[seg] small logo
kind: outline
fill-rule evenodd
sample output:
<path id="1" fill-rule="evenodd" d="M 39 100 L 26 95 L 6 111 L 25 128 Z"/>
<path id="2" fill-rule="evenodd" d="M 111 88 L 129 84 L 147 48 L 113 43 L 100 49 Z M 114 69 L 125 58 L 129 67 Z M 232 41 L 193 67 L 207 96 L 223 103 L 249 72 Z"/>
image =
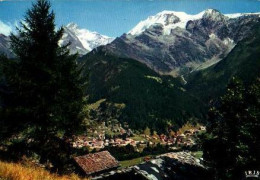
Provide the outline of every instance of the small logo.
<path id="1" fill-rule="evenodd" d="M 247 179 L 248 178 L 253 177 L 258 178 L 260 173 L 258 170 L 247 170 L 249 171 L 245 171 L 245 175 Z"/>

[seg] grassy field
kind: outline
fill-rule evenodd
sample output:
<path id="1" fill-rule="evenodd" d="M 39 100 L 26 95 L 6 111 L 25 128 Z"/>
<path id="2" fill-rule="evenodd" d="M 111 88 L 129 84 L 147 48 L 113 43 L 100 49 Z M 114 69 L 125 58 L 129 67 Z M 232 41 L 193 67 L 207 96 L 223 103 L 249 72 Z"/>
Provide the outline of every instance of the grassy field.
<path id="1" fill-rule="evenodd" d="M 192 156 L 195 156 L 193 157 L 200 159 L 198 158 L 202 158 L 203 154 L 203 151 L 195 151 L 197 152 L 192 152 Z"/>
<path id="2" fill-rule="evenodd" d="M 130 138 L 136 141 L 145 141 L 146 139 L 140 135 L 136 134 L 132 137 Z"/>
<path id="3" fill-rule="evenodd" d="M 141 163 L 144 162 L 144 158 L 147 157 L 152 157 L 150 156 L 145 156 L 143 157 L 135 158 L 130 160 L 120 161 L 121 168 L 123 168 L 136 165 Z"/>
<path id="4" fill-rule="evenodd" d="M 67 176 L 60 176 L 56 174 L 53 174 L 41 168 L 37 167 L 27 167 L 21 164 L 17 163 L 9 163 L 0 161 L 0 180 L 80 180 L 81 178 L 74 174 Z M 83 179 L 86 180 L 88 179 Z"/>

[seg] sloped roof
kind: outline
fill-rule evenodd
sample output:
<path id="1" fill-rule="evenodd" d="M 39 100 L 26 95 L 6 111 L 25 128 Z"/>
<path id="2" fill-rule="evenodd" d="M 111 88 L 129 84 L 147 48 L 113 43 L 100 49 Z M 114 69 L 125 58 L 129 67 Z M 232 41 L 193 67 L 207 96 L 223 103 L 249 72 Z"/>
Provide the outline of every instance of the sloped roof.
<path id="1" fill-rule="evenodd" d="M 89 154 L 82 156 L 74 157 L 74 159 L 79 166 L 81 167 L 84 172 L 88 175 L 95 173 L 96 173 L 113 168 L 118 167 L 119 165 L 118 161 L 107 151 L 103 151 L 101 152 L 100 152 Z"/>

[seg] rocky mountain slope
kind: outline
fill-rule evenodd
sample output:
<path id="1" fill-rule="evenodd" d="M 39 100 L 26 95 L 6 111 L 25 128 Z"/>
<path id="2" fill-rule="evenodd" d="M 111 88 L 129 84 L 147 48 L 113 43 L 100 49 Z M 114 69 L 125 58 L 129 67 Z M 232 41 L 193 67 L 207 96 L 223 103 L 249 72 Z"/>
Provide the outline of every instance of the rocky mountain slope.
<path id="1" fill-rule="evenodd" d="M 104 47 L 105 51 L 121 57 L 126 57 L 135 59 L 145 64 L 156 71 L 162 73 L 170 73 L 173 75 L 181 74 L 195 70 L 207 67 L 217 62 L 225 57 L 236 44 L 250 33 L 253 26 L 260 21 L 260 14 L 237 14 L 225 15 L 216 10 L 209 9 L 196 15 L 189 15 L 183 12 L 164 11 L 152 16 L 145 20 L 140 22 L 137 26 L 127 33 L 116 39 L 110 44 Z"/>
<path id="2" fill-rule="evenodd" d="M 188 91 L 190 93 L 204 101 L 207 102 L 224 94 L 224 92 L 231 78 L 235 76 L 243 81 L 245 85 L 249 85 L 255 81 L 257 77 L 260 78 L 260 24 L 259 24 L 252 28 L 252 34 L 243 40 L 239 42 L 231 52 L 223 60 L 216 64 L 208 68 L 198 71 L 192 73 L 185 77 L 188 82 L 185 87 Z"/>

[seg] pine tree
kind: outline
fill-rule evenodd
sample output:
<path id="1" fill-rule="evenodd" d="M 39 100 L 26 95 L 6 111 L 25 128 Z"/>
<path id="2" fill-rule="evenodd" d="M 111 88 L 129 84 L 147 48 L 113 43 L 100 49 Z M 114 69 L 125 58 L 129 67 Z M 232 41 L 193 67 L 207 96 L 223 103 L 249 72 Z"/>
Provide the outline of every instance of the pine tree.
<path id="1" fill-rule="evenodd" d="M 215 170 L 217 179 L 239 179 L 243 178 L 245 170 L 258 169 L 260 165 L 259 162 L 259 144 L 260 142 L 258 130 L 259 130 L 260 109 L 260 87 L 259 78 L 250 88 L 245 88 L 241 81 L 235 78 L 234 78 L 228 87 L 227 92 L 221 99 L 219 106 L 211 108 L 210 115 L 211 124 L 207 127 L 207 132 L 203 146 L 204 150 L 204 157 Z"/>
<path id="2" fill-rule="evenodd" d="M 6 122 L 13 130 L 22 131 L 26 128 L 29 133 L 29 137 L 34 139 L 39 145 L 52 148 L 49 143 L 51 138 L 57 137 L 62 134 L 71 135 L 73 131 L 77 131 L 82 119 L 80 114 L 83 104 L 83 93 L 82 80 L 76 62 L 77 55 L 70 55 L 67 46 L 59 47 L 59 41 L 63 34 L 63 27 L 55 31 L 55 16 L 51 9 L 50 3 L 46 0 L 39 0 L 33 4 L 31 9 L 27 11 L 24 22 L 21 23 L 21 28 L 17 28 L 18 35 L 11 34 L 11 48 L 16 56 L 16 60 L 11 60 L 5 61 L 4 72 L 9 93 L 4 95 L 5 113 Z"/>

